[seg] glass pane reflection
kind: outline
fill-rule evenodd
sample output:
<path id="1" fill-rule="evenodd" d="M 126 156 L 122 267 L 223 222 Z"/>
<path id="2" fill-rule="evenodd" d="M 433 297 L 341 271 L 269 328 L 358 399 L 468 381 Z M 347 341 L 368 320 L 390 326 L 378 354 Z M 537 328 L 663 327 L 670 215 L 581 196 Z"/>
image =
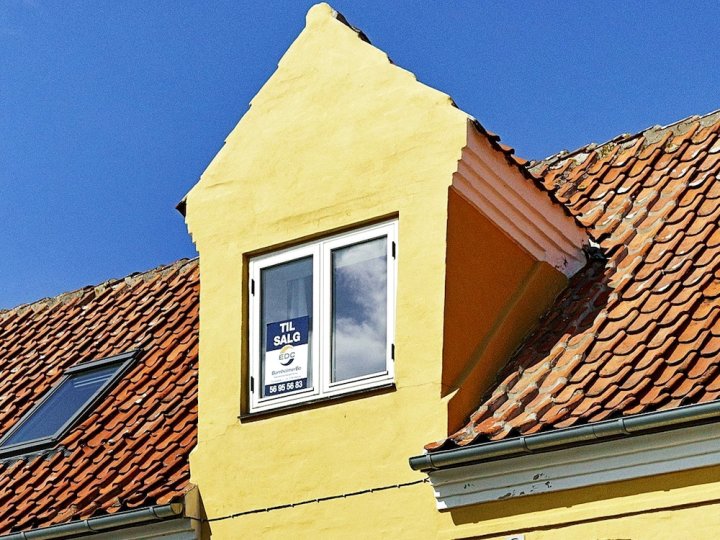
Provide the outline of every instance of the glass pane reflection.
<path id="1" fill-rule="evenodd" d="M 386 371 L 387 339 L 387 238 L 383 237 L 332 250 L 332 352 L 331 381 L 336 382 Z"/>
<path id="2" fill-rule="evenodd" d="M 67 378 L 33 413 L 2 446 L 8 446 L 42 438 L 54 436 L 96 393 L 117 371 L 122 366 L 118 364 L 78 373 Z"/>

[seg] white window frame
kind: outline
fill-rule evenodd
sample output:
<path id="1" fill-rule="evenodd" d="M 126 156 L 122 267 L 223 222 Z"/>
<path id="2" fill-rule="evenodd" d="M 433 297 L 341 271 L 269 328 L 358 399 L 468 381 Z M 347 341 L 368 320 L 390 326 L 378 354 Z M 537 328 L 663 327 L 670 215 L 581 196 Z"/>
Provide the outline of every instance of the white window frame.
<path id="1" fill-rule="evenodd" d="M 398 246 L 397 237 L 397 219 L 335 235 L 316 241 L 254 257 L 249 262 L 249 371 L 250 413 L 262 412 L 389 385 L 394 382 L 395 321 Z M 387 262 L 387 342 L 385 369 L 376 373 L 338 382 L 331 382 L 332 261 L 331 250 L 386 236 Z M 311 345 L 313 384 L 311 388 L 277 396 L 261 397 L 261 313 L 262 269 L 304 258 L 309 256 L 313 257 L 313 337 Z"/>

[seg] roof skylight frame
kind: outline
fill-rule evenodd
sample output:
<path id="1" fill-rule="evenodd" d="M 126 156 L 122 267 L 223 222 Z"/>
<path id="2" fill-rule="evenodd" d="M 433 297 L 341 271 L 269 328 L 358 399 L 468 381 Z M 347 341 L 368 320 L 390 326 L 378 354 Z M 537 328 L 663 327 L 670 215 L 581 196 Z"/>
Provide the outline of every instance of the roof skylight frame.
<path id="1" fill-rule="evenodd" d="M 66 369 L 61 379 L 36 403 L 19 420 L 0 440 L 0 459 L 20 455 L 27 454 L 46 449 L 56 445 L 67 432 L 72 427 L 91 409 L 102 399 L 110 388 L 128 371 L 142 351 L 138 349 L 92 361 L 78 364 Z M 9 439 L 32 418 L 45 402 L 49 400 L 67 380 L 78 374 L 100 368 L 109 366 L 115 364 L 119 364 L 118 369 L 51 435 L 20 442 L 6 447 L 5 442 Z"/>

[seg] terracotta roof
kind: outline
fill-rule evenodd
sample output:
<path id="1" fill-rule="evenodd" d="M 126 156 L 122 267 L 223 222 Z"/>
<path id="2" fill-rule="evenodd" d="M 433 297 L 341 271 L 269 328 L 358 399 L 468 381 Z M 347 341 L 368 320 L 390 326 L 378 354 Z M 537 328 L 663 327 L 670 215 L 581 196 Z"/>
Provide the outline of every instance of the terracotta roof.
<path id="1" fill-rule="evenodd" d="M 65 369 L 80 362 L 95 360 L 135 349 L 143 349 L 138 360 L 82 422 L 64 436 L 59 447 L 34 456 L 0 460 L 0 535 L 176 500 L 190 488 L 188 456 L 196 441 L 198 331 L 198 262 L 183 260 L 171 265 L 0 312 L 0 423 L 3 435 L 61 377 Z"/>
<path id="2" fill-rule="evenodd" d="M 602 145 L 590 145 L 571 153 L 563 153 L 533 165 L 531 169 L 585 227 L 599 246 L 586 267 L 578 273 L 502 372 L 464 428 L 446 439 L 426 446 L 432 451 L 600 421 L 609 418 L 661 410 L 720 399 L 720 111 L 701 117 L 692 117 L 666 127 L 654 127 L 634 135 L 624 135 Z"/>

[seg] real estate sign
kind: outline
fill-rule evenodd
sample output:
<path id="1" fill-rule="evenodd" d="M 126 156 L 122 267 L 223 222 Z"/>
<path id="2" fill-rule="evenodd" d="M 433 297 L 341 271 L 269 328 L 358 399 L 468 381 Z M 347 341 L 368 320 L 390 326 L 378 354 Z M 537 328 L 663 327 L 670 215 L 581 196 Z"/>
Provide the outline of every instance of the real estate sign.
<path id="1" fill-rule="evenodd" d="M 309 336 L 309 317 L 305 316 L 282 321 L 267 324 L 266 350 L 264 366 L 264 397 L 275 396 L 307 388 L 308 384 Z"/>

